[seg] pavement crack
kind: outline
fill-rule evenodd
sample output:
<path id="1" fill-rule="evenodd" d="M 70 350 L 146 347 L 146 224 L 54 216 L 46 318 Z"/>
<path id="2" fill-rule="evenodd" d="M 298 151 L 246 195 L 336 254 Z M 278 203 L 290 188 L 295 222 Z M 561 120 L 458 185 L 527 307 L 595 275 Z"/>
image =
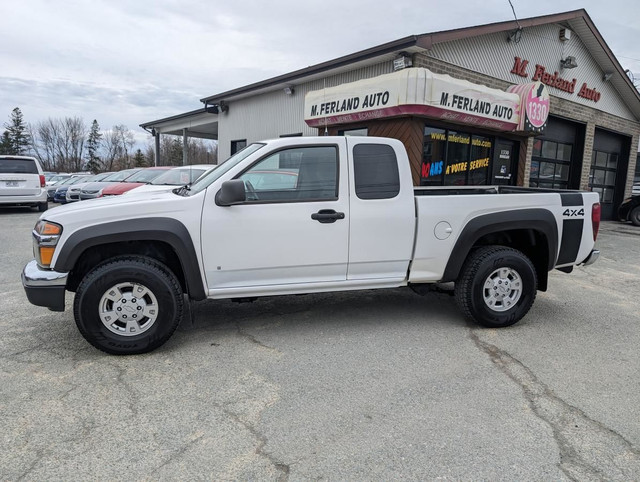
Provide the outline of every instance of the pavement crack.
<path id="1" fill-rule="evenodd" d="M 252 343 L 260 347 L 260 348 L 268 350 L 277 353 L 281 353 L 277 348 L 272 347 L 265 344 L 259 340 L 253 335 L 248 332 L 240 326 L 240 323 L 236 323 L 236 329 L 238 334 Z"/>
<path id="2" fill-rule="evenodd" d="M 159 466 L 153 470 L 151 474 L 152 476 L 156 474 L 163 468 L 182 456 L 194 445 L 205 436 L 201 434 L 181 447 L 181 448 L 176 451 L 165 461 Z"/>
<path id="3" fill-rule="evenodd" d="M 560 452 L 559 469 L 571 480 L 632 480 L 640 471 L 640 450 L 620 434 L 591 418 L 582 410 L 567 403 L 557 395 L 535 375 L 531 369 L 505 351 L 480 339 L 477 333 L 471 330 L 471 337 L 478 348 L 489 356 L 494 365 L 521 387 L 529 406 L 535 415 L 550 427 Z"/>
<path id="4" fill-rule="evenodd" d="M 266 458 L 279 473 L 279 474 L 276 480 L 279 482 L 284 482 L 288 480 L 290 471 L 290 466 L 276 459 L 275 457 L 264 450 L 265 447 L 268 443 L 268 438 L 262 433 L 252 424 L 244 420 L 237 414 L 223 406 L 221 406 L 222 411 L 235 422 L 243 426 L 258 442 L 258 444 L 255 449 L 255 454 L 262 457 Z"/>

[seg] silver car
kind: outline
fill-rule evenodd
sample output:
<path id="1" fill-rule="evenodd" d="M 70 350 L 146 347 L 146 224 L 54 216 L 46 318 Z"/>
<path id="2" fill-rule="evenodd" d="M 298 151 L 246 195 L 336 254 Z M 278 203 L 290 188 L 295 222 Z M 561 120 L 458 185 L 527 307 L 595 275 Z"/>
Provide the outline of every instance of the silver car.
<path id="1" fill-rule="evenodd" d="M 114 172 L 104 172 L 91 177 L 83 181 L 73 185 L 69 187 L 66 193 L 66 201 L 67 203 L 79 201 L 80 199 L 80 193 L 83 188 L 90 183 L 95 182 L 102 181 Z"/>
<path id="2" fill-rule="evenodd" d="M 107 186 L 118 183 L 126 179 L 141 170 L 139 167 L 134 169 L 128 169 L 113 173 L 105 178 L 101 181 L 88 183 L 80 190 L 79 199 L 82 200 L 93 199 L 101 197 L 103 189 Z"/>

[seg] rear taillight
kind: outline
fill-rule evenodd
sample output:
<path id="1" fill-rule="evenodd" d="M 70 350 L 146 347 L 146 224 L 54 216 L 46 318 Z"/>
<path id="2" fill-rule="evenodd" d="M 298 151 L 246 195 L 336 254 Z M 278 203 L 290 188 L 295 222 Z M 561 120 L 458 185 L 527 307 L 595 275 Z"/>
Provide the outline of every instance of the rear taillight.
<path id="1" fill-rule="evenodd" d="M 595 203 L 592 207 L 592 216 L 591 214 L 593 233 L 593 239 L 595 243 L 597 237 L 599 229 L 601 217 L 601 207 L 600 203 Z"/>
<path id="2" fill-rule="evenodd" d="M 39 175 L 40 183 L 40 188 L 45 187 L 46 183 L 45 176 L 43 175 Z"/>

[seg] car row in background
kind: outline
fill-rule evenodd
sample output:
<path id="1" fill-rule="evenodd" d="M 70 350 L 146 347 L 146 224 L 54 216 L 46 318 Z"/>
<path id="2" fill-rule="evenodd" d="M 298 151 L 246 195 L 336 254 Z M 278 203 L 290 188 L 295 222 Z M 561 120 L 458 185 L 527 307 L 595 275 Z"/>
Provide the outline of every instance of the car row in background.
<path id="1" fill-rule="evenodd" d="M 169 166 L 129 169 L 117 172 L 102 173 L 85 179 L 62 181 L 57 187 L 54 202 L 66 203 L 123 194 L 133 190 L 164 190 L 191 183 L 206 171 L 216 167 L 215 165 L 203 164 L 197 165 L 174 167 Z"/>
<path id="2" fill-rule="evenodd" d="M 158 191 L 165 191 L 180 186 L 191 184 L 206 172 L 217 166 L 206 164 L 195 165 L 176 167 L 164 172 L 157 177 L 146 184 L 129 190 L 128 193 L 136 194 L 140 193 Z"/>
<path id="3" fill-rule="evenodd" d="M 169 166 L 162 166 L 160 167 L 152 167 L 138 171 L 125 179 L 121 182 L 107 186 L 102 190 L 102 197 L 120 195 L 137 187 L 145 185 L 151 182 L 156 178 L 173 167 Z"/>
<path id="4" fill-rule="evenodd" d="M 90 178 L 94 176 L 89 173 L 67 175 L 66 176 L 56 181 L 51 184 L 46 186 L 47 193 L 47 197 L 48 201 L 58 202 L 54 199 L 56 191 L 62 187 L 71 185 Z"/>

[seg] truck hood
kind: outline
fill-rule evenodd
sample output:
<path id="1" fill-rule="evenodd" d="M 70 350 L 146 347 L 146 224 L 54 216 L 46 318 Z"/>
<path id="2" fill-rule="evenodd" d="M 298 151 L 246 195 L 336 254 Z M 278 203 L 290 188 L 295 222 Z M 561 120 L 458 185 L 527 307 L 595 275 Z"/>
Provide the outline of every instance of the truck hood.
<path id="1" fill-rule="evenodd" d="M 163 211 L 167 214 L 175 210 L 181 210 L 184 200 L 189 199 L 177 195 L 170 191 L 143 193 L 139 195 L 131 193 L 126 196 L 112 196 L 87 200 L 55 207 L 44 212 L 39 218 L 58 223 L 63 225 L 70 220 L 75 223 L 75 219 L 83 219 L 88 224 L 97 224 L 114 220 L 139 217 L 147 217 L 151 215 L 161 215 Z"/>

